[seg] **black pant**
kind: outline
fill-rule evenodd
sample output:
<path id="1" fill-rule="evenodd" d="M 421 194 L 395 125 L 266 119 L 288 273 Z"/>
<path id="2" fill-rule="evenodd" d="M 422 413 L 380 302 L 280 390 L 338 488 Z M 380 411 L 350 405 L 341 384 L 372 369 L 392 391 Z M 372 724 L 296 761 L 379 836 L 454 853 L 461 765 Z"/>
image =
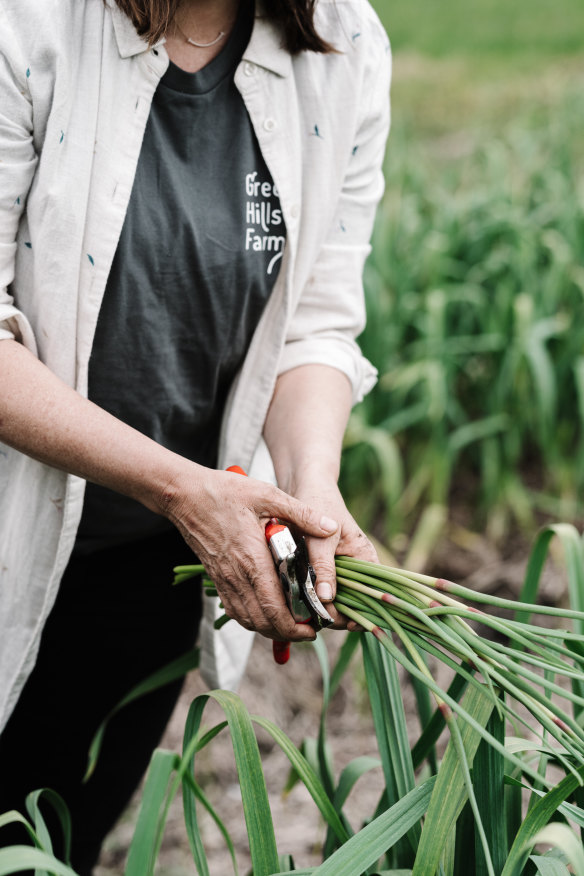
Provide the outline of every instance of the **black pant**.
<path id="1" fill-rule="evenodd" d="M 71 811 L 73 823 L 73 866 L 81 876 L 90 875 L 105 836 L 123 811 L 147 767 L 152 751 L 157 746 L 180 692 L 181 682 L 173 683 L 125 707 L 112 720 L 105 733 L 103 749 L 94 776 L 83 786 L 89 744 L 97 727 L 109 711 L 139 681 L 194 646 L 201 613 L 200 587 L 195 580 L 171 587 L 173 565 L 197 561 L 176 531 L 167 534 L 70 560 L 57 600 L 43 632 L 38 660 L 0 740 L 0 814 L 12 808 L 24 812 L 25 795 L 36 788 L 51 787 L 63 796 Z M 0 847 L 28 841 L 22 826 L 0 829 Z M 56 851 L 60 851 L 60 832 L 51 818 Z"/>

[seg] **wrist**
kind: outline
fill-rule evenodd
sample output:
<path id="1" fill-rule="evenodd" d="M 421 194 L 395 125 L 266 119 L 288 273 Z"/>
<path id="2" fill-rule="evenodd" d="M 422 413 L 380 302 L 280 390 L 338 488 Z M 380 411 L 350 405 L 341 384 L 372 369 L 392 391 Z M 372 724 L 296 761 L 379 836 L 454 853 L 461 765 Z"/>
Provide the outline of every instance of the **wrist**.
<path id="1" fill-rule="evenodd" d="M 152 511 L 165 517 L 176 525 L 185 506 L 186 492 L 185 484 L 188 484 L 188 491 L 191 495 L 198 491 L 196 486 L 202 467 L 170 451 L 166 451 L 155 470 L 152 477 L 144 481 L 140 486 L 140 491 L 136 498 Z"/>
<path id="2" fill-rule="evenodd" d="M 290 470 L 282 486 L 285 491 L 294 496 L 314 491 L 336 489 L 339 475 L 339 464 L 330 460 L 312 460 Z"/>

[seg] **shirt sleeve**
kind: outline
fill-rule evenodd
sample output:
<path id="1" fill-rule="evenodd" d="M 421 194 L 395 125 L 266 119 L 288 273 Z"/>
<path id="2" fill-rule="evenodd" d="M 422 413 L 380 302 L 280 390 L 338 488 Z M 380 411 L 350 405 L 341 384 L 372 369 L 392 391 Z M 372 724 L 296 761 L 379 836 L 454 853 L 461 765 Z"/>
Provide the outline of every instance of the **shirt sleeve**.
<path id="1" fill-rule="evenodd" d="M 304 364 L 314 363 L 332 365 L 346 374 L 352 385 L 354 403 L 360 401 L 376 382 L 377 371 L 362 355 L 355 340 L 365 326 L 365 307 L 363 285 L 363 267 L 371 248 L 370 241 L 376 209 L 384 190 L 383 163 L 390 119 L 389 93 L 391 70 L 391 55 L 388 39 L 379 25 L 370 63 L 362 80 L 361 95 L 363 111 L 358 123 L 352 152 L 348 162 L 332 225 L 304 289 L 290 325 L 280 366 L 279 373 Z"/>
<path id="2" fill-rule="evenodd" d="M 9 288 L 14 279 L 18 229 L 34 174 L 37 162 L 33 141 L 33 117 L 32 102 L 28 86 L 30 71 L 19 48 L 14 32 L 5 10 L 0 5 L 0 135 L 0 339 L 15 338 L 35 350 L 35 344 L 32 330 L 28 321 L 15 305 L 13 297 L 9 294 Z"/>

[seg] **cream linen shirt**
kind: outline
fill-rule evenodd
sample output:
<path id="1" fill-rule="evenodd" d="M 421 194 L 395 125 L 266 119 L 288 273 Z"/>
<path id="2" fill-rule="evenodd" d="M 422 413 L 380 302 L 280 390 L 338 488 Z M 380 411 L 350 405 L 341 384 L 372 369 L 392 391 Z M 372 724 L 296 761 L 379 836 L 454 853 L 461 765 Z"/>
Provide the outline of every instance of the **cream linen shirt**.
<path id="1" fill-rule="evenodd" d="M 153 94 L 169 63 L 163 42 L 150 50 L 118 8 L 100 0 L 0 0 L 0 339 L 16 337 L 63 380 L 85 396 L 89 361 L 99 309 L 124 219 Z M 319 0 L 316 16 L 317 31 L 339 49 L 337 54 L 322 55 L 305 52 L 294 58 L 281 49 L 278 31 L 260 14 L 235 78 L 280 197 L 288 235 L 281 272 L 228 400 L 220 442 L 219 466 L 237 464 L 267 481 L 274 474 L 261 434 L 277 374 L 304 363 L 326 363 L 348 375 L 357 401 L 374 385 L 375 372 L 353 341 L 365 324 L 361 277 L 376 206 L 383 190 L 382 163 L 389 121 L 390 48 L 386 35 L 367 0 Z M 33 666 L 41 634 L 73 546 L 82 508 L 85 483 L 0 444 L 0 728 L 4 725 Z M 217 635 L 211 627 L 218 606 L 208 599 L 201 631 L 203 673 L 210 686 L 235 686 L 244 668 L 252 636 L 232 621 Z"/>

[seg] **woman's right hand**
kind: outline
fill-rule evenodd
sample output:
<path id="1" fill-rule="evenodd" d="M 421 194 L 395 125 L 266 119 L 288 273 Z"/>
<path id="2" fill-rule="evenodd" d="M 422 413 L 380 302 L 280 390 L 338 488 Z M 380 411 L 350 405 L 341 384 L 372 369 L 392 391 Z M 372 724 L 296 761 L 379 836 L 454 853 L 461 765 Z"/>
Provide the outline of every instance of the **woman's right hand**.
<path id="1" fill-rule="evenodd" d="M 17 341 L 0 340 L 0 440 L 41 461 L 131 497 L 173 521 L 215 581 L 227 614 L 249 629 L 254 629 L 271 638 L 295 641 L 314 638 L 314 631 L 308 626 L 295 624 L 286 606 L 279 578 L 263 533 L 270 516 L 282 517 L 308 536 L 325 538 L 336 532 L 337 523 L 320 519 L 323 514 L 270 485 L 238 474 L 209 470 L 174 454 L 87 400 L 65 384 Z"/>
<path id="2" fill-rule="evenodd" d="M 337 523 L 270 484 L 229 472 L 215 471 L 186 462 L 163 492 L 158 510 L 174 523 L 203 564 L 209 576 L 215 583 L 227 615 L 246 627 L 272 639 L 294 641 L 315 639 L 315 633 L 311 626 L 295 623 L 286 604 L 281 584 L 265 536 L 265 526 L 271 517 L 280 518 L 290 523 L 304 534 L 318 538 L 327 538 L 337 530 Z"/>

